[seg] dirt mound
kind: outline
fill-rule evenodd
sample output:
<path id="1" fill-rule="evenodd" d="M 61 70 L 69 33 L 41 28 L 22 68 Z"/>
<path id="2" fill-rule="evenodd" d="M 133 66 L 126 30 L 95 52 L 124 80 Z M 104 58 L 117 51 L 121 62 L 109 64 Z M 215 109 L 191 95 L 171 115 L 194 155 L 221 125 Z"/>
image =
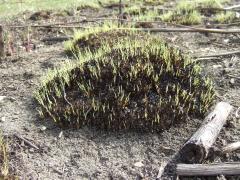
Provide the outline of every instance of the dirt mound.
<path id="1" fill-rule="evenodd" d="M 188 115 L 200 115 L 206 111 L 211 104 L 214 94 L 210 80 L 201 76 L 199 66 L 192 62 L 178 51 L 160 40 L 154 39 L 146 41 L 144 45 L 140 40 L 131 40 L 120 43 L 113 48 L 111 45 L 105 46 L 95 54 L 90 53 L 85 55 L 81 60 L 86 63 L 81 64 L 66 66 L 52 74 L 51 73 L 36 95 L 36 98 L 41 106 L 40 114 L 44 116 L 50 117 L 62 127 L 69 127 L 78 128 L 87 125 L 109 130 L 135 129 L 145 131 L 161 131 L 170 127 L 174 124 L 178 123 L 186 119 Z"/>

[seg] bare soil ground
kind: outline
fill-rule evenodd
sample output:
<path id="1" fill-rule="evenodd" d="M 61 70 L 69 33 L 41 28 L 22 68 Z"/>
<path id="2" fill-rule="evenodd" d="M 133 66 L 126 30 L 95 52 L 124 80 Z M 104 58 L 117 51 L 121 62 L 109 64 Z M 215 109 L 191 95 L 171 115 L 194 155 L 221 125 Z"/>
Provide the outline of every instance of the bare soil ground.
<path id="1" fill-rule="evenodd" d="M 49 120 L 43 121 L 39 120 L 36 110 L 36 104 L 33 99 L 33 92 L 37 87 L 41 77 L 48 68 L 58 67 L 60 63 L 66 60 L 62 43 L 58 43 L 50 45 L 44 44 L 38 40 L 49 35 L 55 35 L 56 31 L 38 28 L 32 31 L 32 40 L 35 44 L 37 48 L 31 52 L 25 52 L 22 50 L 12 56 L 2 60 L 0 63 L 0 96 L 6 96 L 3 102 L 0 102 L 0 119 L 6 119 L 0 122 L 0 126 L 5 136 L 9 139 L 10 151 L 10 167 L 11 171 L 22 179 L 118 179 L 155 179 L 162 161 L 174 160 L 177 152 L 184 143 L 196 130 L 201 125 L 201 120 L 196 119 L 188 121 L 188 123 L 170 129 L 160 134 L 152 133 L 121 132 L 115 133 L 110 133 L 87 127 L 77 130 L 64 130 L 60 129 Z M 235 115 L 235 111 L 240 105 L 240 55 L 234 55 L 215 59 L 201 60 L 200 62 L 206 74 L 207 73 L 213 78 L 218 95 L 217 101 L 223 100 L 231 103 L 235 108 L 233 113 L 227 124 L 223 129 L 215 145 L 219 147 L 228 143 L 240 140 L 240 124 L 239 119 Z M 239 47 L 240 39 L 239 35 L 208 34 L 196 33 L 162 33 L 163 36 L 175 45 L 194 56 L 232 51 Z M 216 156 L 209 159 L 205 162 L 217 162 L 240 161 L 240 151 L 238 151 L 220 157 Z M 49 19 L 38 21 L 34 23 L 43 23 L 76 20 L 81 16 L 66 16 L 60 17 L 55 15 Z M 102 10 L 98 12 L 91 10 L 85 10 L 80 14 L 96 17 L 113 12 L 110 10 Z M 36 149 L 18 139 L 15 134 L 22 136 L 40 148 Z M 18 24 L 24 21 L 31 22 L 21 17 L 6 23 L 7 24 Z M 170 167 L 164 179 L 174 179 L 174 173 Z M 20 41 L 20 34 L 22 30 L 12 30 L 16 41 Z M 142 162 L 142 167 L 137 167 L 135 162 Z M 240 179 L 239 177 L 227 177 L 230 179 Z M 26 13 L 24 17 L 29 17 L 31 13 Z M 202 179 L 215 179 L 218 177 L 211 177 Z M 42 128 L 46 126 L 46 131 Z"/>

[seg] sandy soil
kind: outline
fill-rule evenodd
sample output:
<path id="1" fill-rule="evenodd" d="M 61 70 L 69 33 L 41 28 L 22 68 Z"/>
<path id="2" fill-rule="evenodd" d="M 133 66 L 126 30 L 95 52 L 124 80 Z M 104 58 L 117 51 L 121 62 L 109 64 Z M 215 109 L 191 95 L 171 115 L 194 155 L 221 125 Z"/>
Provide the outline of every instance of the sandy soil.
<path id="1" fill-rule="evenodd" d="M 14 55 L 5 59 L 0 62 L 0 96 L 7 96 L 0 104 L 0 127 L 5 137 L 9 138 L 10 152 L 10 165 L 11 171 L 22 179 L 124 179 L 156 179 L 158 170 L 163 161 L 170 161 L 174 162 L 176 154 L 184 143 L 196 130 L 201 125 L 201 120 L 196 119 L 188 121 L 187 123 L 170 129 L 160 134 L 152 133 L 143 133 L 127 132 L 109 133 L 86 127 L 79 130 L 62 130 L 57 127 L 49 120 L 44 121 L 40 121 L 37 115 L 36 109 L 36 105 L 33 99 L 33 92 L 37 87 L 39 82 L 39 78 L 45 73 L 47 69 L 59 66 L 60 63 L 66 60 L 61 43 L 50 45 L 44 45 L 38 40 L 47 35 L 42 29 L 35 32 L 41 34 L 41 38 L 36 38 L 37 49 L 29 53 L 21 51 L 18 55 Z M 215 145 L 219 147 L 228 143 L 240 140 L 240 126 L 239 119 L 235 115 L 235 111 L 240 105 L 240 56 L 234 55 L 215 59 L 201 60 L 200 62 L 206 73 L 210 74 L 214 80 L 218 95 L 217 101 L 223 100 L 231 103 L 235 108 L 227 124 L 223 129 Z M 194 56 L 232 51 L 239 47 L 240 37 L 233 35 L 223 35 L 192 33 L 166 33 L 161 35 L 163 36 L 175 45 Z M 240 161 L 240 150 L 220 157 L 216 157 L 206 160 L 206 162 L 215 162 Z M 19 139 L 15 135 L 21 136 L 28 140 L 37 146 L 37 149 L 30 146 Z M 174 179 L 174 173 L 170 167 L 167 171 L 168 175 L 164 179 Z M 239 177 L 229 177 L 229 179 L 239 179 Z M 141 162 L 141 167 L 136 166 Z"/>

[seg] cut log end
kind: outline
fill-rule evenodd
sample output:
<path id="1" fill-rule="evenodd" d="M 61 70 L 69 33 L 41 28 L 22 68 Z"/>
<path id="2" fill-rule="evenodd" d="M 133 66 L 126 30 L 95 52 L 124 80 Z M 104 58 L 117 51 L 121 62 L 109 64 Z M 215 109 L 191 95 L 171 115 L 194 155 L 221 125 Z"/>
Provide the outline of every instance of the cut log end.
<path id="1" fill-rule="evenodd" d="M 202 162 L 207 155 L 206 149 L 202 146 L 198 144 L 193 143 L 189 143 L 187 144 L 182 148 L 180 152 L 181 160 L 186 163 L 195 163 Z"/>
<path id="2" fill-rule="evenodd" d="M 223 126 L 226 122 L 227 118 L 231 111 L 233 107 L 228 103 L 224 102 L 219 102 L 216 106 L 214 110 L 206 117 L 202 124 L 202 125 L 195 133 L 185 144 L 181 150 L 180 153 L 181 160 L 186 163 L 201 163 L 208 155 L 210 149 L 216 140 Z"/>

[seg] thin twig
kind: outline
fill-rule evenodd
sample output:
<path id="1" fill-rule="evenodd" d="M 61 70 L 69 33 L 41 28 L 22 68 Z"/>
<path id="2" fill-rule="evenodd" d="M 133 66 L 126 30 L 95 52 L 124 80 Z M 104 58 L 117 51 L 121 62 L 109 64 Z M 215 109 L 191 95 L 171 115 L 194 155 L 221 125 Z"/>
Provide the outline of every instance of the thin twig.
<path id="1" fill-rule="evenodd" d="M 58 25 L 60 26 L 56 25 L 58 26 L 52 25 L 10 25 L 5 27 L 14 28 L 24 28 L 28 27 L 37 28 L 80 28 L 87 29 L 90 27 L 85 27 L 77 25 L 75 26 L 62 26 Z"/>
<path id="2" fill-rule="evenodd" d="M 227 74 L 228 77 L 233 78 L 240 80 L 240 79 L 239 75 L 237 75 Z"/>
<path id="3" fill-rule="evenodd" d="M 145 31 L 152 32 L 194 32 L 211 33 L 218 33 L 225 34 L 240 33 L 240 29 L 214 29 L 198 28 L 194 28 L 190 27 L 192 28 L 135 28 L 135 30 Z M 125 29 L 129 29 L 127 28 L 122 28 Z"/>
<path id="4" fill-rule="evenodd" d="M 235 21 L 237 22 L 234 22 L 226 24 L 214 24 L 214 26 L 218 27 L 222 26 L 226 26 L 226 27 L 230 26 L 239 25 L 240 23 L 240 21 Z"/>
<path id="5" fill-rule="evenodd" d="M 199 62 L 200 61 L 215 61 L 216 60 L 217 61 L 221 59 L 217 57 L 200 57 L 194 60 Z"/>
<path id="6" fill-rule="evenodd" d="M 234 11 L 235 12 L 239 10 L 232 9 L 220 8 L 203 7 L 198 7 L 199 10 L 212 11 Z"/>
<path id="7" fill-rule="evenodd" d="M 14 134 L 14 136 L 23 141 L 25 142 L 23 143 L 25 143 L 31 147 L 37 149 L 38 151 L 39 147 L 38 147 L 26 139 L 20 136 L 21 135 Z"/>

